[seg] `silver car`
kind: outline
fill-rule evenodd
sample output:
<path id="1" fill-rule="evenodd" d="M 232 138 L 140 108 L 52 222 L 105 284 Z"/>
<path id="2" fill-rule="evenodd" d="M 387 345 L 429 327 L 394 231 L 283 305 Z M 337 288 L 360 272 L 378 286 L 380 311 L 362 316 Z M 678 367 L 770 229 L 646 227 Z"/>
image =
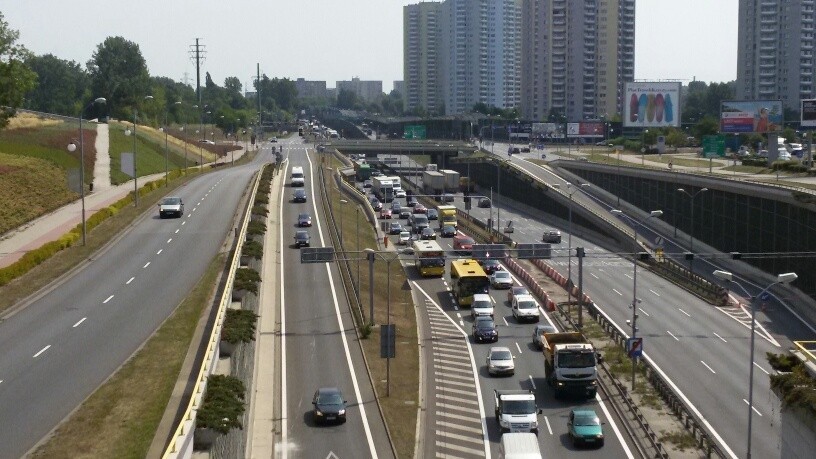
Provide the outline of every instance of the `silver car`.
<path id="1" fill-rule="evenodd" d="M 158 204 L 159 210 L 159 214 L 160 218 L 164 218 L 170 216 L 182 217 L 184 214 L 184 205 L 182 199 L 179 197 L 166 197 Z"/>
<path id="2" fill-rule="evenodd" d="M 491 347 L 488 354 L 486 361 L 489 375 L 514 375 L 514 362 L 512 354 L 509 348 L 505 347 Z"/>
<path id="3" fill-rule="evenodd" d="M 492 287 L 498 289 L 508 289 L 512 287 L 514 283 L 512 277 L 509 272 L 501 270 L 502 271 L 495 271 L 490 277 L 490 282 Z"/>

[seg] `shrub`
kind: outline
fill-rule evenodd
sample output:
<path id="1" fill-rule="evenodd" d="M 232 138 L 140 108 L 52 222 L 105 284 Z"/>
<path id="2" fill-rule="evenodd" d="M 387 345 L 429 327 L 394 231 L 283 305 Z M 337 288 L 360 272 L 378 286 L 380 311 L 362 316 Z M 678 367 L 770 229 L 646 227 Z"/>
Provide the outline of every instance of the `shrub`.
<path id="1" fill-rule="evenodd" d="M 221 335 L 222 340 L 234 345 L 240 343 L 247 343 L 254 340 L 255 336 L 256 324 L 258 316 L 252 311 L 240 309 L 227 309 Z"/>
<path id="2" fill-rule="evenodd" d="M 205 396 L 196 416 L 196 428 L 208 428 L 225 435 L 233 428 L 243 429 L 240 419 L 245 410 L 245 388 L 242 381 L 232 376 L 224 375 L 209 375 Z"/>
<path id="3" fill-rule="evenodd" d="M 251 236 L 257 235 L 261 235 L 265 234 L 266 230 L 266 226 L 263 222 L 255 221 L 249 221 L 247 229 L 247 233 Z"/>
<path id="4" fill-rule="evenodd" d="M 236 271 L 233 289 L 236 290 L 245 290 L 257 294 L 258 290 L 257 284 L 262 281 L 258 272 L 251 268 L 238 268 Z"/>
<path id="5" fill-rule="evenodd" d="M 267 205 L 269 202 L 268 196 L 259 192 L 260 193 L 256 194 L 255 200 L 254 202 L 256 205 L 259 204 Z"/>
<path id="6" fill-rule="evenodd" d="M 268 210 L 265 206 L 261 205 L 256 205 L 252 207 L 251 213 L 252 215 L 256 215 L 265 217 L 268 216 L 269 211 Z"/>
<path id="7" fill-rule="evenodd" d="M 260 242 L 253 240 L 249 240 L 245 242 L 242 248 L 242 256 L 251 257 L 255 259 L 261 259 L 263 255 L 263 246 Z"/>

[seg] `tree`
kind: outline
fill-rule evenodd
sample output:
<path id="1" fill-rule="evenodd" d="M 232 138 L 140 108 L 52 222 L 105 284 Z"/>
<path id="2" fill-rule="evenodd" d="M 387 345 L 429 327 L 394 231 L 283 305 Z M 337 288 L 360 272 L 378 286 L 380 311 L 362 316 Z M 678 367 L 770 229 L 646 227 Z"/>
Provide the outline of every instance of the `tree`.
<path id="1" fill-rule="evenodd" d="M 40 56 L 31 56 L 26 61 L 27 65 L 37 74 L 37 85 L 26 94 L 26 108 L 38 111 L 72 116 L 76 116 L 83 107 L 83 101 L 87 104 L 89 96 L 89 78 L 81 65 L 73 61 L 62 60 L 51 54 Z"/>
<path id="2" fill-rule="evenodd" d="M 23 104 L 25 94 L 34 88 L 37 76 L 24 62 L 30 57 L 30 53 L 24 46 L 16 44 L 19 37 L 19 32 L 10 28 L 0 11 L 0 130 L 8 125 L 8 121 L 15 113 L 17 108 Z"/>
<path id="3" fill-rule="evenodd" d="M 343 89 L 338 90 L 337 103 L 337 107 L 341 109 L 352 109 L 356 108 L 357 104 L 357 94 L 351 90 Z"/>
<path id="4" fill-rule="evenodd" d="M 121 37 L 108 37 L 97 48 L 87 66 L 91 79 L 91 87 L 92 97 L 106 97 L 108 101 L 107 106 L 109 113 L 120 118 L 130 118 L 135 108 L 141 111 L 142 103 L 145 96 L 150 95 L 151 86 L 147 67 L 138 45 Z"/>

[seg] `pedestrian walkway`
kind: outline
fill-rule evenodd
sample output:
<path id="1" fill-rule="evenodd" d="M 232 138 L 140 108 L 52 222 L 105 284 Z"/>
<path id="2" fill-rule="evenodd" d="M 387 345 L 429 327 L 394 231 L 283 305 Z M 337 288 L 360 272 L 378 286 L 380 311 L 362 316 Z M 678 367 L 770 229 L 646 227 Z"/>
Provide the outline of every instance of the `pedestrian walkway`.
<path id="1" fill-rule="evenodd" d="M 112 185 L 110 177 L 111 177 L 110 163 L 111 164 L 109 149 L 109 126 L 105 123 L 96 125 L 97 134 L 95 144 L 96 157 L 94 166 L 93 183 L 92 189 L 96 192 L 104 191 L 110 189 Z"/>

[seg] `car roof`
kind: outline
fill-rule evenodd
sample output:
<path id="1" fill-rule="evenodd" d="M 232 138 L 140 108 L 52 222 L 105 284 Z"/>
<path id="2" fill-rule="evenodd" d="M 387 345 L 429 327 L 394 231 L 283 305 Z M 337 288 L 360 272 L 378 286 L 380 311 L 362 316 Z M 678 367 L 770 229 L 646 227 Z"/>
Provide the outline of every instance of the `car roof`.
<path id="1" fill-rule="evenodd" d="M 509 277 L 510 275 L 510 273 L 506 271 L 497 271 L 493 273 L 494 276 L 498 275 L 501 276 L 505 276 Z"/>
<path id="2" fill-rule="evenodd" d="M 308 235 L 308 231 L 304 230 L 300 230 L 296 231 L 296 236 Z"/>
<path id="3" fill-rule="evenodd" d="M 595 411 L 591 409 L 586 409 L 580 408 L 582 409 L 574 409 L 573 408 L 572 413 L 577 416 L 591 416 L 598 417 Z"/>
<path id="4" fill-rule="evenodd" d="M 518 301 L 535 301 L 535 299 L 532 295 L 528 294 L 524 294 L 520 295 L 516 295 L 515 298 Z"/>
<path id="5" fill-rule="evenodd" d="M 322 387 L 317 390 L 317 392 L 321 395 L 338 394 L 342 395 L 341 391 L 336 387 Z"/>
<path id="6" fill-rule="evenodd" d="M 478 294 L 474 294 L 473 296 L 473 300 L 476 301 L 491 301 L 490 296 L 490 295 L 482 293 Z"/>
<path id="7" fill-rule="evenodd" d="M 491 347 L 489 350 L 490 353 L 497 352 L 510 352 L 510 350 L 508 347 L 500 346 L 493 346 L 495 347 Z"/>

